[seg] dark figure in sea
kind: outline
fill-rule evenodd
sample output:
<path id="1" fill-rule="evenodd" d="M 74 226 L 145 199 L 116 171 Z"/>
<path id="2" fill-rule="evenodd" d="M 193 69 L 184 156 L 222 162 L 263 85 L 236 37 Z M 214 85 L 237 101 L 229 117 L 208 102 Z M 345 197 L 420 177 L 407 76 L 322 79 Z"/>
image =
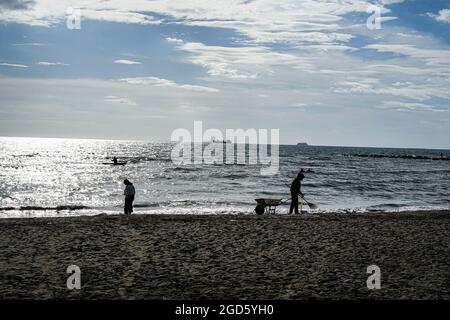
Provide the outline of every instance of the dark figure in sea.
<path id="1" fill-rule="evenodd" d="M 113 159 L 113 163 L 116 165 L 118 162 L 117 158 L 115 156 Z"/>
<path id="2" fill-rule="evenodd" d="M 126 186 L 124 191 L 125 199 L 124 213 L 127 214 L 131 214 L 133 211 L 133 204 L 135 193 L 135 189 L 132 183 L 127 179 L 126 180 L 125 178 L 124 183 Z"/>
<path id="3" fill-rule="evenodd" d="M 301 191 L 301 182 L 304 178 L 303 170 L 301 170 L 301 171 L 293 181 L 290 188 L 291 198 L 291 204 L 289 213 L 292 214 L 294 209 L 295 209 L 295 214 L 299 214 L 298 205 L 299 207 L 298 197 L 300 194 L 302 198 L 303 197 L 303 193 Z"/>

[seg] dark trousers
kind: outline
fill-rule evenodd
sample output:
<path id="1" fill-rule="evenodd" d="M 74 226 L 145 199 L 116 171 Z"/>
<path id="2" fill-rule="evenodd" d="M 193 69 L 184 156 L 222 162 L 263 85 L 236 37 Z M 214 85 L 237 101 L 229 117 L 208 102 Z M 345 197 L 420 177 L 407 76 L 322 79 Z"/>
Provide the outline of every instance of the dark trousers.
<path id="1" fill-rule="evenodd" d="M 133 207 L 134 195 L 130 195 L 132 196 L 126 196 L 125 199 L 124 213 L 127 214 L 131 214 L 133 211 Z"/>
<path id="2" fill-rule="evenodd" d="M 291 204 L 290 208 L 289 213 L 292 214 L 295 207 L 295 214 L 299 214 L 299 206 L 298 195 L 296 194 L 291 194 L 292 199 L 291 200 Z"/>

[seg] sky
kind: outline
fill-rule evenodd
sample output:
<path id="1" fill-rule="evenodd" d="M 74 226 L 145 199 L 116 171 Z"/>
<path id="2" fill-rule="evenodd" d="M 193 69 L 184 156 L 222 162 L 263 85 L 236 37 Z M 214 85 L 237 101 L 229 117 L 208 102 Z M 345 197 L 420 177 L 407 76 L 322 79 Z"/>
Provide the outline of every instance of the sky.
<path id="1" fill-rule="evenodd" d="M 279 129 L 281 144 L 307 143 L 317 145 L 441 148 L 450 149 L 450 0 L 190 0 L 135 0 L 121 1 L 91 0 L 68 1 L 58 0 L 0 0 L 0 136 L 18 136 L 169 141 L 173 131 L 179 127 L 193 131 L 194 120 L 202 120 L 204 129 Z"/>

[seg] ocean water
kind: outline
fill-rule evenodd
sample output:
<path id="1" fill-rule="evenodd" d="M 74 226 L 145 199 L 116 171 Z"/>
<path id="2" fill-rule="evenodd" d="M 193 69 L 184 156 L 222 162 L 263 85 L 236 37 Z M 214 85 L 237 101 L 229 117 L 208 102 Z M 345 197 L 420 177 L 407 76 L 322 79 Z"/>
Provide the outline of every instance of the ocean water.
<path id="1" fill-rule="evenodd" d="M 131 141 L 80 140 L 66 139 L 20 138 L 0 138 L 0 217 L 36 217 L 111 214 L 121 213 L 123 205 L 123 179 L 127 178 L 134 183 L 137 192 L 135 202 L 135 213 L 150 214 L 254 214 L 255 198 L 277 198 L 286 200 L 290 198 L 288 186 L 301 168 L 307 170 L 302 189 L 307 200 L 316 204 L 320 207 L 310 213 L 388 211 L 450 209 L 450 161 L 423 159 L 359 157 L 354 154 L 375 155 L 400 155 L 437 157 L 450 155 L 449 150 L 395 149 L 311 146 L 279 146 L 280 164 L 279 173 L 273 176 L 262 176 L 258 165 L 194 165 L 176 166 L 169 157 L 174 144 Z M 124 166 L 104 165 L 113 155 L 128 163 Z M 287 214 L 289 201 L 284 205 L 278 206 L 277 213 Z"/>

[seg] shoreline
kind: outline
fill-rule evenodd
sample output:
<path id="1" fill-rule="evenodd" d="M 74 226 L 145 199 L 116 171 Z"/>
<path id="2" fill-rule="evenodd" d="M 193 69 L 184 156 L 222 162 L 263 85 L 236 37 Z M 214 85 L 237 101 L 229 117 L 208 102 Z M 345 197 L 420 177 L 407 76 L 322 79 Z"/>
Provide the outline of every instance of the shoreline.
<path id="1" fill-rule="evenodd" d="M 93 210 L 89 207 L 75 206 L 78 209 L 68 209 L 63 207 L 62 209 L 48 208 L 44 209 L 40 208 L 31 210 L 27 209 L 7 207 L 6 209 L 0 209 L 0 213 L 5 215 L 0 216 L 0 220 L 47 219 L 62 219 L 85 218 L 104 216 L 120 216 L 124 215 L 121 209 L 111 210 L 107 213 L 103 212 L 97 208 L 95 213 L 85 213 Z M 323 209 L 302 214 L 299 216 L 306 217 L 312 216 L 316 217 L 320 216 L 341 215 L 345 216 L 352 215 L 368 215 L 387 214 L 385 215 L 403 214 L 450 213 L 450 208 L 424 208 L 410 209 L 390 210 L 386 211 L 382 210 L 372 210 L 356 208 L 354 209 Z M 230 217 L 253 216 L 258 215 L 251 209 L 244 212 L 211 213 L 207 212 L 195 213 L 166 213 L 143 211 L 134 209 L 132 216 L 166 216 L 170 217 L 197 216 L 208 216 L 215 217 L 219 216 Z M 280 213 L 280 208 L 275 215 L 264 213 L 261 217 L 274 216 L 294 216 L 286 212 L 284 207 Z M 27 213 L 22 216 L 8 216 L 7 212 L 20 212 Z M 47 215 L 30 215 L 30 211 L 34 214 L 37 212 L 51 212 L 55 214 Z M 80 209 L 77 207 L 83 207 Z"/>
<path id="2" fill-rule="evenodd" d="M 0 299 L 294 299 L 450 299 L 450 210 L 443 211 L 385 212 L 369 213 L 290 215 L 257 216 L 248 214 L 232 215 L 160 215 L 138 214 L 127 216 L 122 214 L 48 218 L 0 218 Z M 381 290 L 369 290 L 366 285 L 368 265 L 378 265 L 381 270 Z M 81 290 L 68 290 L 66 268 L 74 264 L 81 268 Z"/>

